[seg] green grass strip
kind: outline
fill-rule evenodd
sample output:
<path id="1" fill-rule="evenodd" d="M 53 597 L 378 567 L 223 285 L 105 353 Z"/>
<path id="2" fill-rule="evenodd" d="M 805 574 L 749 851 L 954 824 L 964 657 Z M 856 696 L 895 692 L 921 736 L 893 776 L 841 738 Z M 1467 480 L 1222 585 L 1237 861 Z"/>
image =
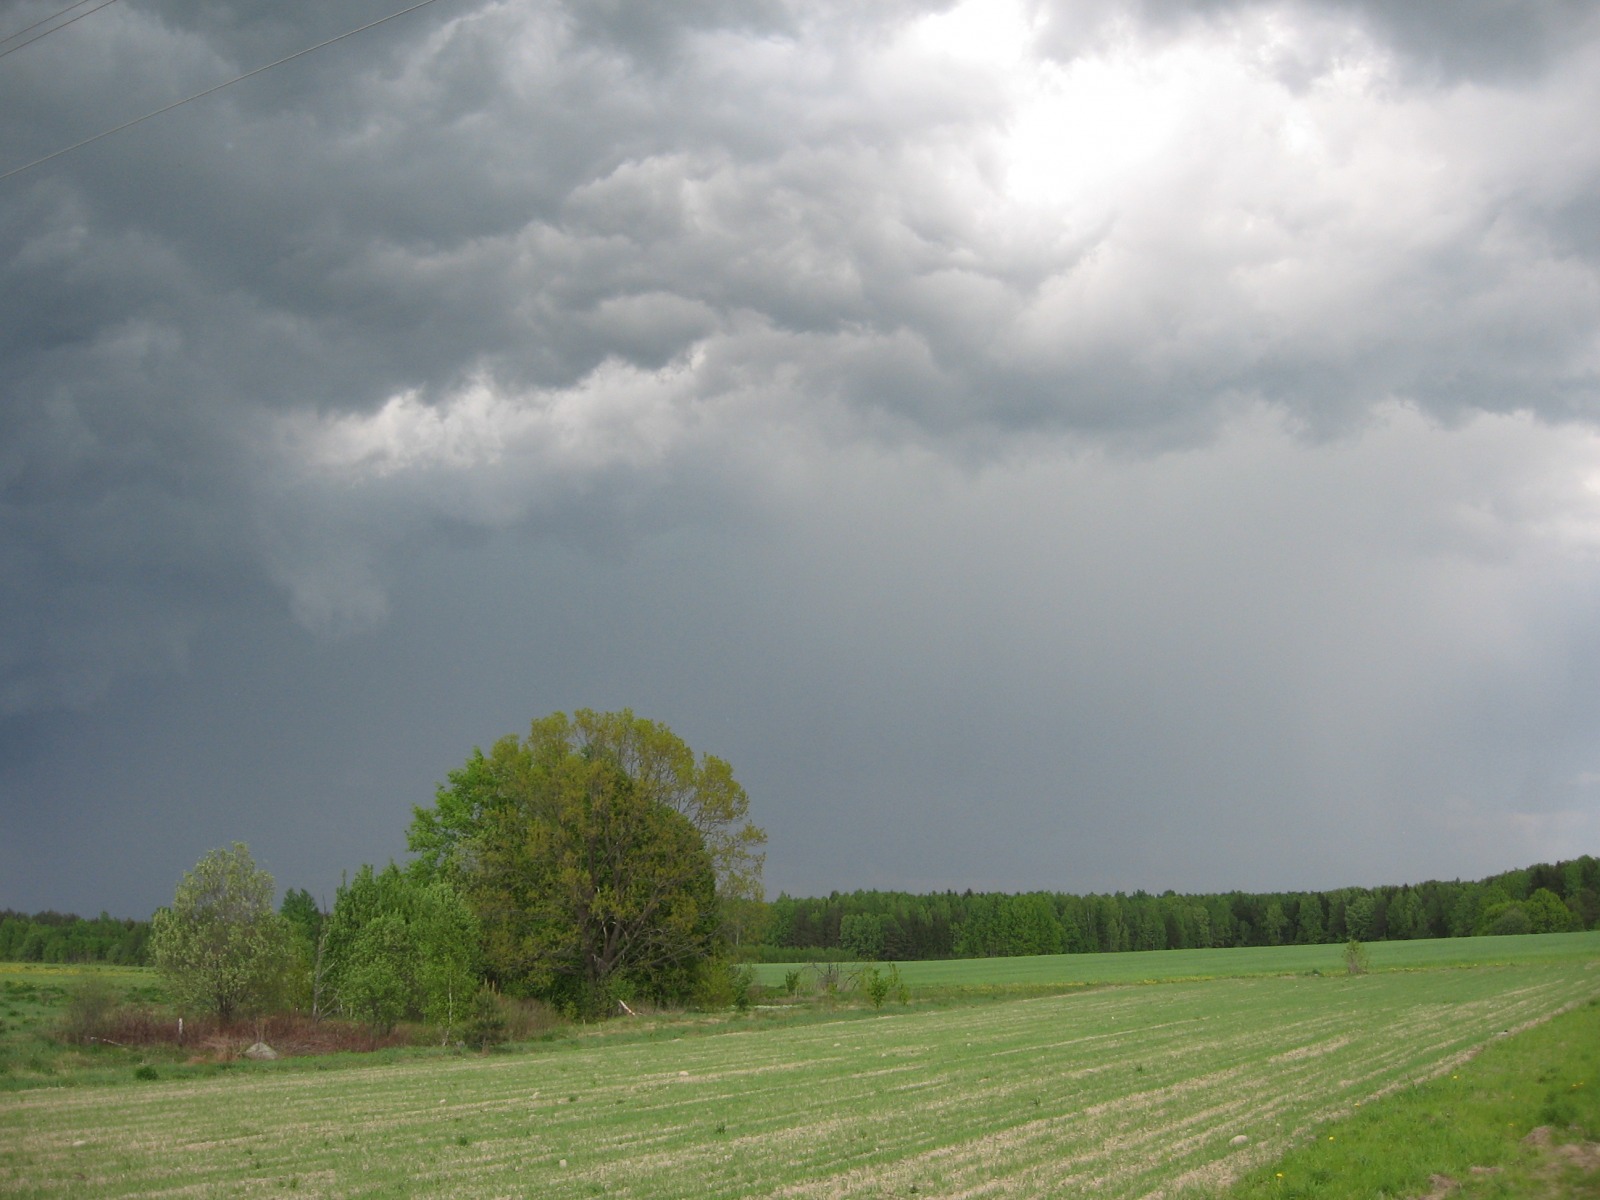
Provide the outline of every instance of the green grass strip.
<path id="1" fill-rule="evenodd" d="M 1479 1055 L 1444 1076 L 1399 1090 L 1317 1130 L 1312 1140 L 1271 1165 L 1258 1168 L 1221 1194 L 1229 1200 L 1321 1200 L 1441 1197 L 1463 1200 L 1509 1197 L 1600 1197 L 1600 1157 L 1592 1143 L 1600 1140 L 1600 1000 L 1594 1000 L 1531 1029 L 1493 1041 Z"/>
<path id="2" fill-rule="evenodd" d="M 1200 949 L 900 962 L 900 976 L 918 997 L 961 991 L 992 994 L 1031 989 L 1061 989 L 1087 985 L 1145 983 L 1282 974 L 1344 974 L 1344 944 Z M 1600 953 L 1600 930 L 1576 933 L 1442 939 L 1367 943 L 1372 971 L 1430 970 L 1444 967 L 1587 960 Z M 801 963 L 764 963 L 751 965 L 757 983 L 779 990 L 790 971 L 797 971 L 806 990 L 812 990 L 818 975 L 818 965 Z M 841 963 L 844 974 L 856 972 L 867 964 Z"/>

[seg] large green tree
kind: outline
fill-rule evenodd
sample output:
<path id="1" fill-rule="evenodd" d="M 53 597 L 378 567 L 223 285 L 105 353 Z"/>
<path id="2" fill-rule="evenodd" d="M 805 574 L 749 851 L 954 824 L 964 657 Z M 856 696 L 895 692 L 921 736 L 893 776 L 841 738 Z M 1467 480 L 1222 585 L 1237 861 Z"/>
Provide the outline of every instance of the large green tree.
<path id="1" fill-rule="evenodd" d="M 748 820 L 749 798 L 725 760 L 708 754 L 697 758 L 691 748 L 667 726 L 635 715 L 630 709 L 604 713 L 582 708 L 569 717 L 559 712 L 533 722 L 528 739 L 503 738 L 486 757 L 479 749 L 437 789 L 433 808 L 418 807 L 409 834 L 409 846 L 427 866 L 441 867 L 468 853 L 481 830 L 483 816 L 528 786 L 531 772 L 543 769 L 540 756 L 560 751 L 607 759 L 622 770 L 642 799 L 678 812 L 700 836 L 713 865 L 719 896 L 729 900 L 761 900 L 766 833 Z"/>
<path id="2" fill-rule="evenodd" d="M 268 1006 L 281 986 L 291 950 L 288 923 L 274 910 L 275 882 L 267 871 L 257 868 L 245 844 L 236 842 L 230 849 L 211 850 L 179 883 L 172 906 L 158 909 L 152 920 L 151 956 L 181 1008 L 210 1011 L 223 1020 Z"/>
<path id="3" fill-rule="evenodd" d="M 434 808 L 417 808 L 409 838 L 423 872 L 457 882 L 482 923 L 486 965 L 500 986 L 540 995 L 587 1014 L 603 1011 L 617 998 L 687 999 L 720 950 L 718 882 L 736 890 L 759 878 L 761 833 L 744 820 L 749 802 L 721 760 L 699 759 L 666 728 L 627 713 L 598 714 L 584 709 L 570 719 L 560 712 L 532 723 L 527 739 L 501 738 L 487 755 L 478 750 L 438 791 Z"/>

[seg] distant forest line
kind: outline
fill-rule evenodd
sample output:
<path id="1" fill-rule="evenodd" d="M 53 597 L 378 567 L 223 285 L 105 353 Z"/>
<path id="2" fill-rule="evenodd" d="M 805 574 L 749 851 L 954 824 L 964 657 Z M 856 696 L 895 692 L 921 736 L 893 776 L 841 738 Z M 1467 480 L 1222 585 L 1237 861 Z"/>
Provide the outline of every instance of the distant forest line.
<path id="1" fill-rule="evenodd" d="M 1134 892 L 1109 894 L 954 892 L 922 894 L 875 891 L 837 892 L 821 899 L 781 896 L 768 903 L 759 944 L 748 948 L 747 957 L 768 961 L 838 958 L 896 961 L 1173 949 L 1374 941 L 1587 930 L 1600 926 L 1600 858 L 1585 857 L 1508 871 L 1484 879 L 1300 892 L 1187 894 Z"/>
<path id="2" fill-rule="evenodd" d="M 894 961 L 1173 949 L 1376 941 L 1600 929 L 1600 858 L 1584 857 L 1512 870 L 1478 880 L 1267 893 L 1153 894 L 1142 891 L 1112 894 L 858 891 L 805 899 L 781 894 L 745 923 L 750 934 L 738 956 L 758 960 L 839 959 Z M 146 965 L 150 922 L 142 920 L 0 910 L 0 961 Z"/>
<path id="3" fill-rule="evenodd" d="M 102 912 L 99 917 L 88 919 L 75 915 L 49 911 L 30 914 L 0 909 L 0 961 L 59 963 L 98 962 L 126 965 L 147 965 L 147 945 L 151 928 L 151 921 L 114 918 Z"/>

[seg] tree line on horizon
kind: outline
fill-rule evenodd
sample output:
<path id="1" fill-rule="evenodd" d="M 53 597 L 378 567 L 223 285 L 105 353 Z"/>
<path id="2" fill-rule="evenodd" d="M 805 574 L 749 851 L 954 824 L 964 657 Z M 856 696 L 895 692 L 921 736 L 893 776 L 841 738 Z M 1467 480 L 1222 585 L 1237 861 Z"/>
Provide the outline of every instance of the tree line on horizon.
<path id="1" fill-rule="evenodd" d="M 1334 943 L 1587 930 L 1600 927 L 1600 858 L 1588 856 L 1511 870 L 1481 879 L 1302 892 L 1178 894 L 1172 891 L 1099 894 L 960 892 L 926 893 L 858 891 L 813 898 L 780 895 L 766 906 L 765 934 L 750 955 L 769 962 L 836 957 L 883 961 L 1022 956 L 1026 955 Z"/>
<path id="2" fill-rule="evenodd" d="M 91 962 L 130 965 L 148 965 L 149 920 L 114 918 L 103 911 L 97 918 L 84 918 L 76 914 L 45 911 L 29 913 L 5 909 L 0 911 L 0 961 L 54 963 Z"/>
<path id="3" fill-rule="evenodd" d="M 1172 891 L 1099 894 L 962 892 L 916 893 L 864 890 L 812 898 L 780 895 L 769 903 L 750 897 L 748 887 L 725 917 L 736 957 L 772 961 L 833 958 L 885 961 L 1170 949 L 1375 941 L 1593 929 L 1600 926 L 1600 858 L 1586 856 L 1507 871 L 1476 881 L 1450 881 L 1304 892 L 1178 894 Z M 52 912 L 30 914 L 0 909 L 0 961 L 147 963 L 150 922 L 101 916 L 93 919 Z M 281 910 L 305 945 L 314 946 L 327 916 L 304 888 L 286 893 Z M 397 867 L 378 872 L 367 866 L 340 889 L 352 907 L 374 887 L 402 888 Z"/>

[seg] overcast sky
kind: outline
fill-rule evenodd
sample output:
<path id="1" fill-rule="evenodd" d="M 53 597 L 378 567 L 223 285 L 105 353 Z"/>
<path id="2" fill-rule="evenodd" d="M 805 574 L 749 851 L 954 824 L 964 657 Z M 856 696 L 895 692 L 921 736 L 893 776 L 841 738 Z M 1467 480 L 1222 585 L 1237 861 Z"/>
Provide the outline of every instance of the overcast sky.
<path id="1" fill-rule="evenodd" d="M 242 839 L 280 883 L 331 899 L 342 872 L 402 855 L 410 809 L 471 752 L 555 709 L 632 707 L 732 763 L 770 837 L 767 889 L 1298 889 L 1464 877 L 1600 850 L 1600 8 L 1588 0 L 902 2 L 442 0 L 0 182 L 0 907 L 146 916 L 204 851 Z M 123 0 L 0 59 L 0 173 L 406 6 L 403 0 Z M 60 9 L 62 0 L 14 0 L 0 38 Z"/>

